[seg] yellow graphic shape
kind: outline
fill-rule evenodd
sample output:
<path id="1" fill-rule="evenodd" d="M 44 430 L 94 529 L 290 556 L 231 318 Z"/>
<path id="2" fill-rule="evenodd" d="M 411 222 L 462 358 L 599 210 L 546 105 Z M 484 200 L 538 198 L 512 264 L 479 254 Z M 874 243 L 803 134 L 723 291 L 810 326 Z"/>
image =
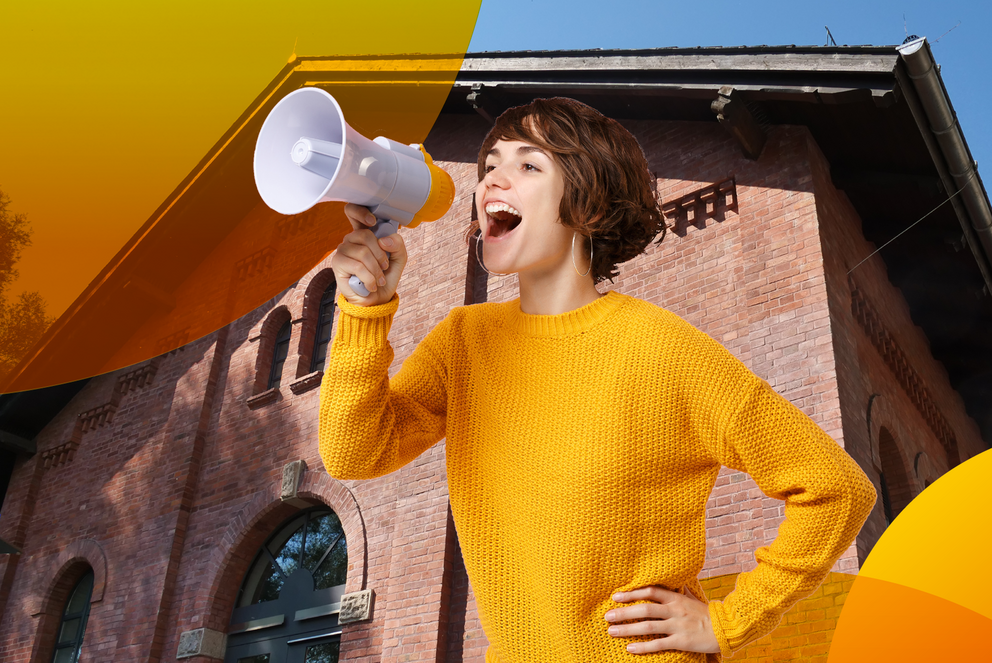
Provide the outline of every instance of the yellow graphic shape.
<path id="1" fill-rule="evenodd" d="M 734 663 L 778 663 L 790 661 L 806 663 L 826 663 L 839 615 L 857 576 L 834 572 L 808 597 L 796 603 L 783 617 L 777 628 L 770 634 L 751 643 L 736 653 L 730 661 Z M 721 600 L 734 589 L 738 573 L 700 580 L 709 600 Z"/>
<path id="2" fill-rule="evenodd" d="M 828 663 L 885 662 L 915 663 L 953 661 L 992 661 L 988 637 L 992 632 L 992 620 L 957 604 L 925 592 L 859 574 L 848 597 L 830 647 Z"/>
<path id="3" fill-rule="evenodd" d="M 992 660 L 987 643 L 992 630 L 992 502 L 987 488 L 992 472 L 992 451 L 987 451 L 955 467 L 914 499 L 897 517 L 876 544 L 857 577 L 843 611 L 830 652 L 830 663 L 853 661 L 907 661 Z"/>
<path id="4" fill-rule="evenodd" d="M 252 311 L 290 286 L 337 246 L 349 227 L 339 204 L 325 204 L 295 217 L 280 216 L 261 204 L 252 178 L 252 153 L 260 125 L 277 101 L 300 87 L 316 85 L 336 96 L 350 125 L 370 138 L 383 135 L 405 143 L 423 142 L 446 99 L 471 37 L 481 0 L 378 0 L 350 3 L 302 2 L 286 5 L 225 7 L 197 2 L 159 8 L 134 6 L 125 14 L 100 6 L 30 9 L 27 2 L 5 15 L 6 37 L 0 46 L 6 91 L 14 101 L 0 109 L 0 127 L 6 137 L 0 179 L 18 212 L 26 212 L 35 229 L 34 243 L 18 267 L 24 282 L 13 287 L 40 291 L 60 317 L 0 388 L 0 392 L 24 391 L 77 380 L 132 365 L 195 340 Z M 189 143 L 199 146 L 182 171 L 161 168 Z M 221 125 L 202 126 L 220 101 L 238 109 Z M 271 50 L 275 38 L 284 50 L 280 60 L 259 62 L 253 52 Z M 192 94 L 185 113 L 175 111 L 174 97 Z M 54 84 L 50 71 L 64 71 L 67 63 L 79 65 Z M 296 31 L 303 37 L 285 65 Z M 91 270 L 80 261 L 101 258 Z M 230 53 L 218 52 L 216 43 L 230 45 Z M 126 50 L 139 34 L 140 48 Z M 58 51 L 56 68 L 49 47 Z"/>

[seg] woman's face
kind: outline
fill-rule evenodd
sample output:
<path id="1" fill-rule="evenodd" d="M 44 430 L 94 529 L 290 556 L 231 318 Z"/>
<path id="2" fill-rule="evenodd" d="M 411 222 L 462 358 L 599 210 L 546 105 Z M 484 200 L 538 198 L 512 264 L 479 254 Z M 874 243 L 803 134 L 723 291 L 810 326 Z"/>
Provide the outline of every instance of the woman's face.
<path id="1" fill-rule="evenodd" d="M 560 170 L 549 154 L 527 142 L 498 140 L 486 157 L 484 178 L 478 183 L 476 201 L 484 246 L 483 263 L 489 271 L 502 274 L 515 273 L 537 277 L 556 272 L 566 266 L 572 270 L 570 253 L 573 231 L 559 223 L 559 208 L 564 190 L 564 181 Z"/>

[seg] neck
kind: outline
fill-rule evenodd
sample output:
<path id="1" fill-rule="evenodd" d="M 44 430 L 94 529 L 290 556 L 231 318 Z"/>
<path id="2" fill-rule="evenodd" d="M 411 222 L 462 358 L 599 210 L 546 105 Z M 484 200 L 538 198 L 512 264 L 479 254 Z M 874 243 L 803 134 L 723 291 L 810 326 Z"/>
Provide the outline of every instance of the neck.
<path id="1" fill-rule="evenodd" d="M 602 295 L 596 290 L 592 275 L 581 277 L 574 270 L 571 265 L 567 263 L 567 272 L 563 269 L 551 274 L 534 275 L 522 273 L 518 274 L 520 298 L 520 308 L 523 313 L 534 315 L 559 315 L 582 307 L 598 299 Z"/>

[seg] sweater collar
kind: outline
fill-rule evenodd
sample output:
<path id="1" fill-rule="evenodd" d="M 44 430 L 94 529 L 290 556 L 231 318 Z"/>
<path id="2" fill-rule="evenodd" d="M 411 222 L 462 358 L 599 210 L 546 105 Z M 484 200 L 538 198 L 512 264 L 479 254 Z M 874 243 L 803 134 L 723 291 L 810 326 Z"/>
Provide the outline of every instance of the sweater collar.
<path id="1" fill-rule="evenodd" d="M 582 333 L 589 330 L 609 317 L 623 305 L 628 297 L 610 290 L 605 295 L 586 305 L 577 309 L 557 315 L 537 315 L 527 314 L 521 311 L 519 298 L 507 303 L 507 327 L 523 335 L 535 337 L 564 337 Z"/>

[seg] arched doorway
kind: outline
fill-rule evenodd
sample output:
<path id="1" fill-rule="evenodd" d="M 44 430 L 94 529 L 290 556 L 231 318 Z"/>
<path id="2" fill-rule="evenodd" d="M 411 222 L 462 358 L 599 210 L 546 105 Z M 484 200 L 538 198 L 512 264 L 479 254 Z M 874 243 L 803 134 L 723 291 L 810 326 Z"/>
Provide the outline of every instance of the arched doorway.
<path id="1" fill-rule="evenodd" d="M 908 473 L 902 460 L 898 443 L 889 429 L 883 426 L 879 428 L 878 439 L 878 445 L 881 464 L 880 479 L 881 497 L 887 526 L 890 524 L 909 503 L 914 497 Z"/>
<path id="2" fill-rule="evenodd" d="M 325 507 L 317 507 L 299 513 L 276 529 L 258 552 L 243 582 L 229 627 L 225 663 L 337 663 L 340 639 L 338 616 L 347 574 L 347 545 L 340 521 L 335 513 Z"/>

